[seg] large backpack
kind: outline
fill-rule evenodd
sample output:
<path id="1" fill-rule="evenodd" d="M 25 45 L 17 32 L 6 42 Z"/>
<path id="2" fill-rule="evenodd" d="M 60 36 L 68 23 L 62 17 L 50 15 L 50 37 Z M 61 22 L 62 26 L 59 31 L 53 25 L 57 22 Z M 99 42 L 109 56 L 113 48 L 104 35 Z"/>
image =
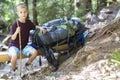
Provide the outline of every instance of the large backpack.
<path id="1" fill-rule="evenodd" d="M 64 18 L 62 19 L 56 19 L 48 22 L 44 24 L 43 23 L 43 27 L 47 30 L 47 33 L 46 34 L 42 34 L 41 31 L 37 30 L 37 32 L 38 36 L 41 41 L 43 45 L 50 45 L 54 43 L 58 42 L 62 40 L 67 39 L 73 36 L 83 33 L 86 29 L 83 24 L 80 23 L 78 19 L 80 18 L 65 18 L 67 19 Z"/>
<path id="2" fill-rule="evenodd" d="M 50 45 L 57 46 L 59 45 L 56 45 L 57 44 L 61 43 L 62 41 L 66 41 L 68 42 L 64 44 L 68 44 L 67 57 L 71 56 L 70 55 L 70 53 L 69 53 L 71 49 L 69 46 L 70 46 L 69 43 L 69 39 L 73 38 L 77 40 L 75 40 L 76 42 L 82 39 L 80 38 L 82 38 L 84 44 L 84 39 L 83 37 L 85 36 L 83 36 L 86 29 L 83 24 L 80 23 L 79 20 L 78 20 L 74 18 L 68 18 L 66 19 L 58 19 L 50 21 L 44 24 L 43 23 L 43 27 L 47 30 L 47 33 L 46 34 L 42 34 L 40 30 L 38 29 L 30 31 L 32 38 L 32 42 L 36 44 L 37 45 L 37 49 L 38 48 L 42 51 L 43 55 L 47 58 L 48 62 L 52 64 L 55 68 L 54 70 L 57 70 L 58 69 L 58 65 L 57 61 L 54 56 L 53 53 L 54 50 L 50 47 L 52 46 Z M 40 62 L 41 64 L 41 60 L 40 58 Z M 54 44 L 55 44 L 55 45 L 52 45 Z M 57 49 L 56 51 L 58 51 Z"/>

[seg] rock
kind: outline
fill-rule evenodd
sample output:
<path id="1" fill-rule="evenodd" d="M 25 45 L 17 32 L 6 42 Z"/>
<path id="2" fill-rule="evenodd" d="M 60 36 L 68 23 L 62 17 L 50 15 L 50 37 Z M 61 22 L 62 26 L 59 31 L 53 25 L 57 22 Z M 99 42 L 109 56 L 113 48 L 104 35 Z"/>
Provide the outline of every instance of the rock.
<path id="1" fill-rule="evenodd" d="M 120 41 L 120 38 L 118 37 L 115 38 L 115 42 L 116 42 Z"/>
<path id="2" fill-rule="evenodd" d="M 99 20 L 100 19 L 103 20 L 107 19 L 108 15 L 106 13 L 102 12 L 98 15 Z"/>
<path id="3" fill-rule="evenodd" d="M 120 18 L 120 10 L 119 10 L 115 18 L 115 19 Z"/>
<path id="4" fill-rule="evenodd" d="M 99 22 L 100 20 L 98 16 L 94 14 L 93 14 L 91 18 L 91 20 L 90 24 L 94 24 Z"/>

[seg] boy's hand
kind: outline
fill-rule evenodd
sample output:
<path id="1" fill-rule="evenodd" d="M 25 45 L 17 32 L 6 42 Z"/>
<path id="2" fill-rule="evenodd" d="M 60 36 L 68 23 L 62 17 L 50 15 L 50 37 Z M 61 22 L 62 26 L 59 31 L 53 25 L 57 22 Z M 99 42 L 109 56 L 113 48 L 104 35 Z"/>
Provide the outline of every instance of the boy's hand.
<path id="1" fill-rule="evenodd" d="M 42 28 L 44 27 L 36 26 L 36 28 L 40 29 L 40 32 L 41 30 L 43 34 L 46 34 L 46 29 Z"/>
<path id="2" fill-rule="evenodd" d="M 20 27 L 17 27 L 16 32 L 14 33 L 18 34 L 20 31 Z"/>
<path id="3" fill-rule="evenodd" d="M 46 32 L 46 30 L 44 28 L 40 27 L 40 29 L 44 35 Z"/>
<path id="4" fill-rule="evenodd" d="M 12 40 L 15 40 L 20 31 L 20 27 L 17 27 L 15 32 L 11 37 Z"/>

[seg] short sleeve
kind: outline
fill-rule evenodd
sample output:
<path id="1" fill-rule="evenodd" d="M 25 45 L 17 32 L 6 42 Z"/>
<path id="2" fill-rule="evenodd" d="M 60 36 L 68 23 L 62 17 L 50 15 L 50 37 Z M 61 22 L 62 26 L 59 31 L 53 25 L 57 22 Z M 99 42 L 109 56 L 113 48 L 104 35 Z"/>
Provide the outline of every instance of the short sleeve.
<path id="1" fill-rule="evenodd" d="M 34 30 L 35 29 L 35 25 L 29 20 L 29 25 L 31 30 Z"/>
<path id="2" fill-rule="evenodd" d="M 10 34 L 9 32 L 10 35 L 14 34 L 15 30 L 16 32 L 17 25 L 15 21 L 12 25 L 11 29 L 10 30 Z"/>

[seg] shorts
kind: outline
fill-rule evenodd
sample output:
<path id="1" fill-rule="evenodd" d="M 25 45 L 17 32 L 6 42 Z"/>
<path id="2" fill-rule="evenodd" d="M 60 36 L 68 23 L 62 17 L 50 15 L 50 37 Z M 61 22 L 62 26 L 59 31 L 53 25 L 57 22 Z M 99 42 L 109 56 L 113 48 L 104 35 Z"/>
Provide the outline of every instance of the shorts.
<path id="1" fill-rule="evenodd" d="M 12 46 L 8 49 L 8 53 L 10 54 L 8 54 L 10 57 L 18 55 L 20 55 L 20 49 L 14 46 Z M 28 57 L 30 56 L 31 52 L 35 51 L 36 49 L 30 45 L 26 45 L 24 49 L 23 47 L 22 54 L 23 54 Z"/>

